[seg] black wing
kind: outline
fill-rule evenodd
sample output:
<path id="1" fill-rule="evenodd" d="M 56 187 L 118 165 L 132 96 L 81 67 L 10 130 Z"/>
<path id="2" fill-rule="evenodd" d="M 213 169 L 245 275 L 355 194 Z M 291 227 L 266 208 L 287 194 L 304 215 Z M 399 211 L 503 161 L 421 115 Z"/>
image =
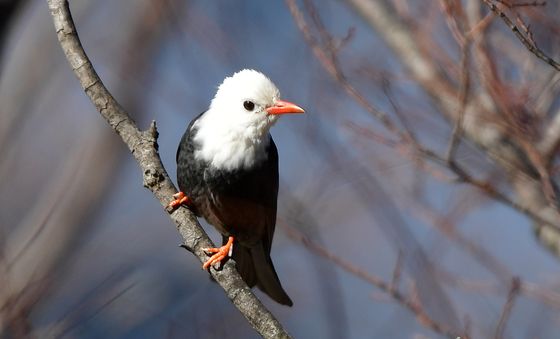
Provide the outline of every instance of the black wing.
<path id="1" fill-rule="evenodd" d="M 277 302 L 291 306 L 292 302 L 282 287 L 273 265 L 270 255 L 276 220 L 278 187 L 278 155 L 276 146 L 271 137 L 267 151 L 267 159 L 250 168 L 230 171 L 218 170 L 209 166 L 206 162 L 195 159 L 196 146 L 192 139 L 196 131 L 195 121 L 201 116 L 199 115 L 189 126 L 182 139 L 177 152 L 177 176 L 180 189 L 190 197 L 193 203 L 193 209 L 196 214 L 203 217 L 220 231 L 224 237 L 224 244 L 230 234 L 235 237 L 233 256 L 240 274 L 249 286 L 257 286 Z"/>
<path id="2" fill-rule="evenodd" d="M 194 154 L 197 147 L 192 139 L 197 129 L 193 127 L 195 123 L 204 113 L 203 111 L 191 121 L 182 137 L 178 147 L 176 155 L 177 169 L 177 181 L 180 191 L 184 192 L 189 197 L 193 203 L 190 207 L 197 216 L 201 216 L 199 206 L 208 194 L 204 180 L 204 171 L 207 166 L 202 162 L 195 159 Z"/>
<path id="3" fill-rule="evenodd" d="M 192 135 L 192 128 L 194 124 L 206 111 L 204 111 L 195 117 L 189 124 L 184 134 L 183 135 L 178 147 L 176 154 L 176 163 L 179 165 L 180 158 L 181 152 L 185 152 L 190 143 Z M 193 146 L 195 145 L 190 145 Z"/>
<path id="4" fill-rule="evenodd" d="M 209 202 L 207 211 L 201 211 L 207 220 L 221 230 L 223 235 L 234 235 L 244 245 L 249 247 L 257 243 L 263 243 L 265 251 L 269 254 L 275 227 L 277 206 L 278 184 L 278 154 L 274 142 L 271 137 L 267 151 L 267 159 L 262 161 L 251 168 L 231 171 L 219 171 L 206 167 L 204 175 L 209 191 Z"/>

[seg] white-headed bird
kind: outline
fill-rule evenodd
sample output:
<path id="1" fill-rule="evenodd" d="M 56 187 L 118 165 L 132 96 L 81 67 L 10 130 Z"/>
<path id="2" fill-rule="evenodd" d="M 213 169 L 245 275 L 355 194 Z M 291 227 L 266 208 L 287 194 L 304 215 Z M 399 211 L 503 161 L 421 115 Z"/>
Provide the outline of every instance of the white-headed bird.
<path id="1" fill-rule="evenodd" d="M 281 100 L 279 90 L 266 76 L 259 72 L 245 69 L 226 78 L 219 87 L 208 110 L 196 117 L 189 125 L 180 142 L 177 152 L 177 176 L 180 192 L 169 206 L 174 207 L 180 204 L 187 204 L 197 216 L 203 217 L 223 235 L 223 247 L 204 249 L 212 255 L 203 265 L 204 269 L 219 263 L 228 257 L 232 257 L 241 276 L 250 287 L 257 286 L 278 303 L 291 306 L 292 301 L 282 287 L 273 265 L 270 255 L 276 220 L 278 187 L 279 182 L 277 149 L 269 131 L 280 115 L 290 113 L 304 113 L 303 109 L 292 103 Z"/>

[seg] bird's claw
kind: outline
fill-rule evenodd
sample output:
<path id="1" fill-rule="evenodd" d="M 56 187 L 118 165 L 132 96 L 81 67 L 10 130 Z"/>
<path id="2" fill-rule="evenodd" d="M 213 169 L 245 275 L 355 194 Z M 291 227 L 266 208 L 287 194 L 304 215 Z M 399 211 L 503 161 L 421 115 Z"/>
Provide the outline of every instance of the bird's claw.
<path id="1" fill-rule="evenodd" d="M 190 201 L 189 197 L 184 194 L 186 193 L 180 192 L 177 193 L 173 195 L 174 200 L 170 202 L 167 206 L 167 209 L 172 210 L 176 209 L 178 206 L 183 205 L 190 205 Z"/>
<path id="2" fill-rule="evenodd" d="M 216 269 L 220 267 L 219 266 L 222 260 L 223 260 L 227 257 L 227 253 L 224 251 L 219 251 L 219 252 L 213 255 L 203 264 L 202 268 L 205 270 L 209 267 L 212 266 Z M 209 249 L 205 249 L 206 251 L 213 250 L 220 250 L 216 248 L 211 248 Z"/>
<path id="3" fill-rule="evenodd" d="M 226 258 L 232 256 L 233 248 L 233 242 L 234 238 L 229 236 L 228 242 L 224 245 L 218 248 L 204 248 L 203 251 L 209 253 L 214 253 L 203 265 L 202 267 L 205 271 L 208 267 L 213 266 L 217 269 L 222 261 Z"/>

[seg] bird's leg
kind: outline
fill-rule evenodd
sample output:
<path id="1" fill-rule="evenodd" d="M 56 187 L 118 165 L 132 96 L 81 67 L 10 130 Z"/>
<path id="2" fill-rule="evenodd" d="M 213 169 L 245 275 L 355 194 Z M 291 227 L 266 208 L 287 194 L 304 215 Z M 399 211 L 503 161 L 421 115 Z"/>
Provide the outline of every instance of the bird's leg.
<path id="1" fill-rule="evenodd" d="M 168 210 L 169 209 L 173 209 L 172 210 L 179 206 L 184 204 L 188 206 L 191 202 L 188 196 L 186 196 L 183 192 L 179 192 L 175 194 L 172 197 L 176 199 L 172 201 L 167 205 Z"/>
<path id="2" fill-rule="evenodd" d="M 228 240 L 226 244 L 218 248 L 207 248 L 203 249 L 205 252 L 214 253 L 203 265 L 202 268 L 207 269 L 208 267 L 220 262 L 227 257 L 231 257 L 233 249 L 234 236 L 229 236 Z"/>

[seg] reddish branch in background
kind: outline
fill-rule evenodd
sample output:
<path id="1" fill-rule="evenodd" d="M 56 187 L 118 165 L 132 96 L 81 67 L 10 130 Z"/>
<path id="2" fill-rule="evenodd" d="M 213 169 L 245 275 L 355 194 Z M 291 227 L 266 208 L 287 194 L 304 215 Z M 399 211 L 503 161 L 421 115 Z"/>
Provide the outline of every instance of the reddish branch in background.
<path id="1" fill-rule="evenodd" d="M 304 0 L 304 13 L 293 0 L 285 0 L 297 25 L 315 57 L 335 83 L 370 114 L 385 128 L 384 132 L 347 119 L 345 124 L 358 145 L 368 145 L 367 140 L 389 147 L 399 156 L 407 158 L 421 170 L 450 184 L 463 183 L 475 188 L 488 199 L 502 203 L 529 217 L 540 234 L 547 236 L 543 243 L 554 248 L 560 247 L 556 235 L 560 229 L 555 177 L 550 171 L 560 139 L 560 113 L 544 114 L 536 111 L 537 105 L 526 104 L 526 97 L 553 97 L 558 94 L 558 86 L 544 86 L 549 92 L 544 96 L 538 86 L 519 89 L 502 79 L 502 67 L 522 67 L 531 57 L 531 53 L 551 66 L 550 70 L 560 70 L 558 63 L 538 47 L 533 33 L 518 11 L 546 7 L 542 1 L 529 3 L 483 0 L 491 11 L 485 14 L 477 2 L 440 1 L 445 20 L 459 50 L 460 59 L 454 59 L 430 34 L 435 31 L 424 17 L 415 16 L 413 5 L 403 2 L 350 0 L 350 6 L 388 46 L 411 80 L 430 97 L 436 109 L 434 113 L 446 119 L 451 127 L 446 149 L 433 149 L 420 141 L 421 128 L 407 122 L 414 118 L 401 113 L 402 100 L 385 91 L 394 112 L 386 112 L 374 107 L 353 83 L 353 78 L 360 79 L 360 75 L 351 71 L 356 69 L 377 76 L 383 73 L 371 65 L 357 66 L 348 56 L 344 57 L 338 41 L 347 41 L 333 36 L 321 19 L 320 12 L 311 0 Z M 414 206 L 412 210 L 494 274 L 499 283 L 491 288 L 493 294 L 509 290 L 494 335 L 502 338 L 517 295 L 524 294 L 557 308 L 559 299 L 553 289 L 525 282 L 514 276 L 491 252 L 462 235 L 456 227 L 461 216 L 444 216 L 418 201 L 422 198 L 414 195 L 414 199 L 398 199 Z M 524 51 L 494 50 L 489 36 L 506 34 L 491 25 L 495 16 L 500 17 L 526 49 L 524 58 L 517 57 Z M 473 143 L 493 162 L 494 169 L 485 174 L 461 158 L 457 151 L 461 143 Z M 367 273 L 348 266 L 341 258 L 305 238 L 293 236 L 314 252 L 328 258 L 351 274 L 362 278 Z M 467 282 L 459 277 L 446 273 L 436 265 L 443 281 L 462 289 L 484 287 L 474 293 L 486 293 L 488 284 Z M 409 305 L 381 284 L 375 284 L 400 304 Z M 547 99 L 537 109 L 552 109 L 554 99 Z M 366 159 L 370 147 L 358 147 Z M 409 308 L 421 318 L 424 310 Z M 383 78 L 399 79 L 399 76 L 382 74 Z M 549 26 L 552 31 L 558 29 L 557 23 Z M 538 68 L 524 67 L 529 73 Z M 450 181 L 448 172 L 457 177 Z M 440 322 L 436 328 L 446 328 Z M 469 321 L 465 326 L 470 328 L 473 324 Z M 547 72 L 540 64 L 539 71 Z M 509 52 L 507 59 L 502 54 Z"/>

